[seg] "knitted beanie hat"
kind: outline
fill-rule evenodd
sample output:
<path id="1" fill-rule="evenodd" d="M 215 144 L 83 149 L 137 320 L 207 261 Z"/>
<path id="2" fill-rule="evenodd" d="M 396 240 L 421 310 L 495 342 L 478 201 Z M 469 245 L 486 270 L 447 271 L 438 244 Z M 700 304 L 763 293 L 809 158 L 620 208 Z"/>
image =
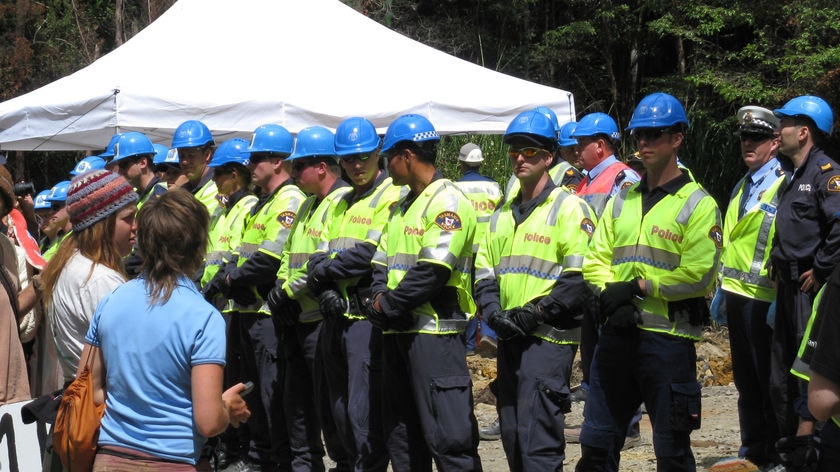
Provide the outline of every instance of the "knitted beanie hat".
<path id="1" fill-rule="evenodd" d="M 71 181 L 67 194 L 66 205 L 73 231 L 79 231 L 86 228 L 118 211 L 127 205 L 139 201 L 138 195 L 124 177 L 106 170 L 93 170 L 75 176 Z"/>

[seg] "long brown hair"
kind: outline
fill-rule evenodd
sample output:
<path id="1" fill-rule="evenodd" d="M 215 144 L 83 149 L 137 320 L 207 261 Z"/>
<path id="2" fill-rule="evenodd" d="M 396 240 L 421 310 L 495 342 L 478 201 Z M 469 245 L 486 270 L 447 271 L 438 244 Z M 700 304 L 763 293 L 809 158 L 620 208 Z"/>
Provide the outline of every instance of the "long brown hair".
<path id="1" fill-rule="evenodd" d="M 172 189 L 158 198 L 151 199 L 143 205 L 137 216 L 138 231 L 137 236 L 138 248 L 143 257 L 142 272 L 147 289 L 151 295 L 151 303 L 166 303 L 177 285 L 179 276 L 191 277 L 202 265 L 206 252 L 210 218 L 206 207 L 187 191 L 182 189 Z"/>
<path id="2" fill-rule="evenodd" d="M 96 264 L 100 264 L 120 273 L 125 277 L 125 273 L 121 255 L 114 240 L 114 234 L 118 213 L 116 212 L 82 230 L 69 233 L 65 239 L 56 243 L 60 245 L 56 253 L 47 265 L 42 275 L 44 301 L 45 307 L 50 305 L 54 288 L 61 273 L 69 260 L 77 250 L 84 256 L 93 261 L 88 278 L 90 277 Z"/>

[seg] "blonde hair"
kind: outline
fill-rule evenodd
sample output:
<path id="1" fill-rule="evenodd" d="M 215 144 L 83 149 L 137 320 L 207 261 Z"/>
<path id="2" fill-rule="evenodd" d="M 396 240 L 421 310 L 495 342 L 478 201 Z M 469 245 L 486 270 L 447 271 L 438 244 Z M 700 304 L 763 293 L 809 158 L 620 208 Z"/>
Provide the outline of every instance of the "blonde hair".
<path id="1" fill-rule="evenodd" d="M 143 258 L 142 271 L 146 287 L 151 295 L 151 303 L 163 303 L 168 300 L 177 285 L 179 276 L 191 277 L 202 265 L 206 252 L 210 219 L 206 207 L 187 191 L 182 189 L 173 189 L 160 196 L 145 203 L 138 214 L 137 220 L 138 230 L 137 238 L 139 251 Z"/>
<path id="2" fill-rule="evenodd" d="M 45 307 L 50 305 L 54 288 L 60 275 L 70 259 L 77 251 L 93 262 L 88 278 L 92 275 L 95 265 L 100 264 L 120 273 L 125 277 L 125 273 L 121 255 L 114 239 L 114 235 L 117 217 L 116 212 L 77 232 L 74 231 L 68 234 L 65 239 L 55 243 L 60 245 L 56 253 L 47 265 L 42 275 L 42 281 Z"/>

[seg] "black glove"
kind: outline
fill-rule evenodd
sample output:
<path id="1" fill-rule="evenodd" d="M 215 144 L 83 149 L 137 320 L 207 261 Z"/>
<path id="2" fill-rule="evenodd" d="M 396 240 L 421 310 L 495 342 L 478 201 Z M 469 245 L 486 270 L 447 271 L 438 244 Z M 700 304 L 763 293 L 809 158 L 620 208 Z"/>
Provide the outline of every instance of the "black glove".
<path id="1" fill-rule="evenodd" d="M 230 289 L 230 293 L 229 298 L 233 299 L 235 302 L 241 306 L 249 306 L 254 304 L 258 301 L 255 293 L 253 287 L 235 287 Z"/>
<path id="2" fill-rule="evenodd" d="M 508 340 L 525 335 L 525 333 L 514 321 L 510 319 L 510 313 L 507 311 L 500 311 L 493 312 L 486 320 L 488 326 L 494 330 L 500 340 Z"/>
<path id="3" fill-rule="evenodd" d="M 326 267 L 329 262 L 327 254 L 323 252 L 319 252 L 311 255 L 308 264 L 308 270 L 306 284 L 308 289 L 314 296 L 318 296 L 325 290 L 330 289 L 329 285 L 333 285 L 327 278 L 326 271 Z"/>
<path id="4" fill-rule="evenodd" d="M 635 328 L 640 324 L 642 324 L 641 315 L 633 304 L 619 306 L 617 310 L 613 311 L 611 316 L 608 316 L 604 329 L 607 333 L 618 334 Z"/>
<path id="5" fill-rule="evenodd" d="M 210 301 L 218 294 L 222 294 L 225 299 L 230 299 L 230 288 L 225 279 L 225 272 L 220 271 L 206 284 L 202 291 L 203 294 L 206 300 Z"/>
<path id="6" fill-rule="evenodd" d="M 349 307 L 347 301 L 342 297 L 340 293 L 334 290 L 326 290 L 319 295 L 319 306 L 321 313 L 324 318 L 334 318 L 343 316 L 347 311 Z"/>
<path id="7" fill-rule="evenodd" d="M 376 310 L 373 300 L 377 299 L 373 297 L 367 305 L 366 309 L 368 320 L 376 327 L 383 331 L 391 330 L 398 331 L 404 331 L 411 328 L 415 318 L 409 313 L 402 313 L 398 312 L 386 313 L 383 309 Z"/>
<path id="8" fill-rule="evenodd" d="M 537 328 L 545 319 L 543 313 L 533 303 L 528 303 L 523 306 L 509 311 L 509 318 L 526 334 L 532 334 Z"/>
<path id="9" fill-rule="evenodd" d="M 274 287 L 269 291 L 266 301 L 275 325 L 288 326 L 293 326 L 297 324 L 300 312 L 300 305 L 294 300 L 290 299 L 286 292 L 282 287 L 284 280 L 277 280 Z"/>
<path id="10" fill-rule="evenodd" d="M 605 318 L 610 317 L 613 312 L 617 310 L 623 305 L 632 304 L 632 299 L 637 296 L 639 297 L 644 296 L 639 286 L 638 281 L 634 279 L 630 281 L 607 283 L 605 289 L 601 292 L 600 299 L 600 305 L 602 314 Z"/>
<path id="11" fill-rule="evenodd" d="M 286 293 L 282 288 L 283 282 L 282 280 L 277 280 L 274 287 L 269 292 L 266 298 L 267 305 L 272 315 L 273 316 L 278 314 L 289 299 L 288 295 Z"/>

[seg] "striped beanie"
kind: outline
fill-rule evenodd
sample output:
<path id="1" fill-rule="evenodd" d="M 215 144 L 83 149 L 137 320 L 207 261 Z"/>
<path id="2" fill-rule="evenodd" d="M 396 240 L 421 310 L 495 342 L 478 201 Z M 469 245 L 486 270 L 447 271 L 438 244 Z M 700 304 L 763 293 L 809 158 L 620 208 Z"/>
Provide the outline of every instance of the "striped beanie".
<path id="1" fill-rule="evenodd" d="M 80 231 L 118 211 L 125 206 L 138 201 L 138 195 L 124 177 L 106 170 L 94 170 L 77 175 L 71 180 L 66 201 L 66 207 L 73 231 Z"/>

